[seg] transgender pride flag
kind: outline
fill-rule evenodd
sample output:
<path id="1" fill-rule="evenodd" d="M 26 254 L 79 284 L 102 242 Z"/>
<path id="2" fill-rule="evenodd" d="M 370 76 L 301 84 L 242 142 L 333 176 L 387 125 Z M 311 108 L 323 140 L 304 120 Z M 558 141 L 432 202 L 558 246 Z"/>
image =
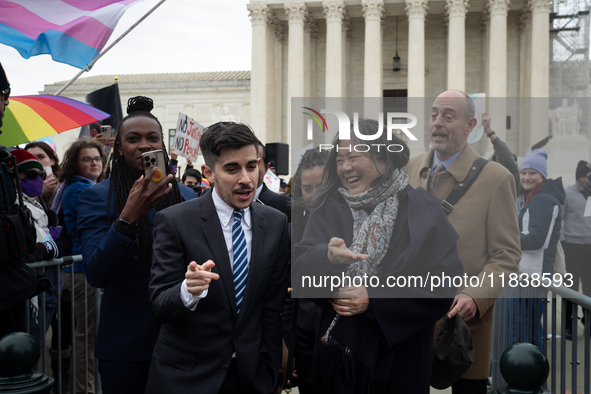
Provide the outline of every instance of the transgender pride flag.
<path id="1" fill-rule="evenodd" d="M 140 0 L 0 0 L 0 43 L 13 47 L 25 58 L 42 54 L 50 54 L 54 61 L 65 63 L 82 69 L 97 56 L 105 45 L 119 20 L 127 9 Z"/>

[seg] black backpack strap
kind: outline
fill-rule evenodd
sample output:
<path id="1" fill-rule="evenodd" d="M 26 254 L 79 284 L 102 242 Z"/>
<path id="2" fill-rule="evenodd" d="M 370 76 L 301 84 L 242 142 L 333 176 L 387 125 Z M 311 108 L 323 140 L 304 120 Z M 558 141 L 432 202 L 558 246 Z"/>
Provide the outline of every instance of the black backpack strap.
<path id="1" fill-rule="evenodd" d="M 446 199 L 442 201 L 442 208 L 447 215 L 449 215 L 453 209 L 454 206 L 459 200 L 468 190 L 472 185 L 479 175 L 483 168 L 488 162 L 488 160 L 481 157 L 475 160 L 469 172 L 464 180 L 457 182 L 452 191 Z"/>

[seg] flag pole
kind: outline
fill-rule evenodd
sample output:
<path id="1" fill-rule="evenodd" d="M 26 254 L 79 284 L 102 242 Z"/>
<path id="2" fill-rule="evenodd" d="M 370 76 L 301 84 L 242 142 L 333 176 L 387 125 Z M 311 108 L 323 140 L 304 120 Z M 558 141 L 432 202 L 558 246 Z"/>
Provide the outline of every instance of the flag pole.
<path id="1" fill-rule="evenodd" d="M 161 5 L 167 0 L 162 0 L 157 4 L 144 15 L 119 37 L 108 46 L 108 47 L 101 51 L 99 55 L 95 58 L 88 64 L 77 74 L 69 81 L 57 91 L 54 95 L 58 96 L 66 89 L 85 72 L 89 71 L 98 60 L 120 41 L 129 33 Z"/>

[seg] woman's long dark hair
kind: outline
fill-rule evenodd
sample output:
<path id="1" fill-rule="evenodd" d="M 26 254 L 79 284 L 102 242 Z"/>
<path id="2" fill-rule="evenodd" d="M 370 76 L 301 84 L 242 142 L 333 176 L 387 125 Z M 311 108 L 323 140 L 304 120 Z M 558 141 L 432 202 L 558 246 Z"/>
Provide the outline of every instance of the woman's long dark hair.
<path id="1" fill-rule="evenodd" d="M 365 141 L 358 138 L 354 130 L 354 124 L 352 121 L 350 125 L 352 145 L 368 145 L 371 147 L 368 152 L 358 152 L 371 158 L 377 169 L 379 161 L 383 162 L 385 166 L 385 171 L 372 182 L 372 187 L 384 181 L 384 179 L 392 178 L 394 171 L 404 167 L 408 162 L 410 155 L 409 149 L 405 142 L 393 134 L 391 140 L 387 139 L 387 133 L 384 126 L 381 136 L 375 140 Z M 332 142 L 332 148 L 323 171 L 322 182 L 311 202 L 311 206 L 315 208 L 323 204 L 331 193 L 338 188 L 342 186 L 336 167 L 337 147 L 340 141 L 337 133 Z M 375 135 L 379 127 L 378 121 L 371 119 L 358 119 L 358 130 L 361 135 Z M 391 152 L 386 147 L 393 144 L 401 145 L 402 149 L 400 152 Z"/>
<path id="2" fill-rule="evenodd" d="M 324 167 L 327 159 L 329 155 L 328 151 L 321 151 L 317 148 L 307 150 L 302 157 L 293 179 L 292 192 L 292 243 L 298 243 L 301 239 L 309 216 L 306 216 L 306 210 L 303 199 L 301 178 L 303 171 L 312 169 L 316 167 Z"/>
<path id="3" fill-rule="evenodd" d="M 111 158 L 110 165 L 110 182 L 107 206 L 107 213 L 109 221 L 112 225 L 122 211 L 126 203 L 131 189 L 134 183 L 138 178 L 138 173 L 131 169 L 123 156 L 119 153 L 119 149 L 122 145 L 122 135 L 124 132 L 124 125 L 127 120 L 138 117 L 144 117 L 155 120 L 158 124 L 161 132 L 162 148 L 164 152 L 166 171 L 167 175 L 172 173 L 170 162 L 167 152 L 164 145 L 164 138 L 162 134 L 162 126 L 156 117 L 149 112 L 153 109 L 153 103 L 152 99 L 142 96 L 137 96 L 129 99 L 127 110 L 128 115 L 122 120 L 117 129 L 118 131 L 115 138 L 115 144 Z M 151 257 L 152 252 L 152 227 L 147 215 L 144 215 L 139 222 L 139 251 L 147 251 Z M 183 201 L 176 180 L 173 176 L 172 182 L 172 190 L 160 204 L 166 207 L 174 205 Z M 114 191 L 115 213 L 110 211 L 112 191 Z"/>
<path id="4" fill-rule="evenodd" d="M 97 183 L 103 180 L 105 176 L 105 171 L 106 157 L 104 153 L 102 144 L 92 140 L 78 140 L 72 144 L 64 154 L 64 159 L 61 166 L 61 171 L 59 177 L 59 181 L 62 182 L 71 180 L 75 176 L 80 175 L 80 170 L 78 164 L 79 154 L 82 149 L 97 149 L 102 160 L 102 172 L 95 182 Z"/>

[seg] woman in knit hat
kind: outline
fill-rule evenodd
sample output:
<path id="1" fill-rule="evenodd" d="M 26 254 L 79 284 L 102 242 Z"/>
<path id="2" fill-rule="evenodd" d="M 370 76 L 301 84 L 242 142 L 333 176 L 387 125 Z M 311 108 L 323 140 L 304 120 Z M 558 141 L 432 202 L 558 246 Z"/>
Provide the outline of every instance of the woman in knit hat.
<path id="1" fill-rule="evenodd" d="M 525 154 L 520 167 L 520 180 L 521 188 L 517 202 L 519 212 L 518 216 L 522 254 L 522 259 L 520 263 L 520 272 L 530 274 L 538 274 L 541 281 L 543 274 L 550 274 L 551 277 L 554 272 L 554 262 L 562 223 L 561 206 L 564 202 L 565 192 L 561 177 L 555 180 L 547 179 L 547 152 L 543 149 L 536 149 L 531 152 Z M 540 321 L 542 313 L 542 302 L 532 302 L 533 306 L 532 317 L 530 321 L 534 322 L 527 331 L 529 338 L 522 339 L 534 343 L 535 323 Z M 540 326 L 539 334 L 543 339 L 543 333 Z M 527 312 L 530 308 L 526 308 L 526 321 L 527 319 Z M 542 345 L 541 339 L 538 345 Z"/>
<path id="2" fill-rule="evenodd" d="M 43 186 L 46 175 L 42 165 L 34 155 L 25 150 L 17 149 L 11 152 L 12 156 L 16 158 L 17 170 L 23 194 L 24 203 L 30 212 L 34 222 L 36 233 L 36 261 L 47 260 L 61 257 L 60 248 L 63 239 L 59 239 L 62 232 L 62 227 L 58 226 L 57 214 L 48 209 L 41 197 Z M 41 319 L 36 316 L 31 317 L 31 333 L 40 344 L 50 324 L 57 305 L 57 293 L 62 290 L 57 286 L 59 274 L 60 282 L 63 286 L 63 273 L 60 267 L 54 266 L 45 268 L 45 273 L 51 283 L 50 287 L 45 293 L 45 299 L 46 327 L 41 327 Z M 32 304 L 35 309 L 34 316 L 40 307 L 37 297 L 32 299 Z M 9 166 L 12 168 L 12 161 Z"/>

